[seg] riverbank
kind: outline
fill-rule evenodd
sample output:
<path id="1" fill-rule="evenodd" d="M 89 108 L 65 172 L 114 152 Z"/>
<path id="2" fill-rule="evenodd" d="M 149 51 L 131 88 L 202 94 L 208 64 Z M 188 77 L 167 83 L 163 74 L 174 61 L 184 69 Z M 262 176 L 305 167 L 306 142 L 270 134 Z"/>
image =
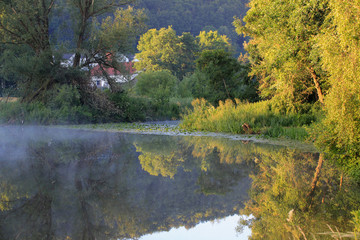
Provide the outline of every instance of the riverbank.
<path id="1" fill-rule="evenodd" d="M 313 144 L 302 141 L 290 139 L 270 138 L 255 134 L 239 134 L 215 132 L 201 131 L 188 131 L 183 129 L 180 125 L 180 121 L 152 121 L 154 122 L 136 123 L 119 123 L 97 124 L 73 125 L 65 125 L 51 126 L 58 128 L 68 128 L 82 130 L 98 131 L 119 132 L 137 134 L 179 136 L 187 136 L 210 137 L 230 139 L 236 141 L 260 143 L 283 146 L 302 150 L 308 152 L 318 152 Z"/>
<path id="2" fill-rule="evenodd" d="M 224 102 L 220 101 L 218 106 L 213 106 L 204 99 L 195 99 L 192 103 L 192 109 L 182 116 L 181 128 L 188 130 L 218 132 L 225 132 L 235 134 L 257 134 L 268 137 L 290 139 L 304 141 L 309 138 L 308 127 L 314 123 L 319 121 L 322 112 L 315 108 L 303 113 L 290 113 L 286 114 L 278 111 L 272 110 L 273 102 L 268 100 L 254 103 L 242 102 L 236 99 L 233 101 L 229 99 Z"/>

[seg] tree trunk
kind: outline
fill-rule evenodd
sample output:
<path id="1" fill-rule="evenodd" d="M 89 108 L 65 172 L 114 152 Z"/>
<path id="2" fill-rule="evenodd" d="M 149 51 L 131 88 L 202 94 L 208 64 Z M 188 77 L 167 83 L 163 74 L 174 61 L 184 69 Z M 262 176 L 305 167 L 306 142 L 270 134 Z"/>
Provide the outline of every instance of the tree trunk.
<path id="1" fill-rule="evenodd" d="M 309 70 L 316 88 L 318 97 L 319 98 L 319 102 L 322 104 L 324 104 L 324 96 L 321 89 L 320 84 L 318 80 L 318 78 L 313 68 L 311 67 L 310 66 Z"/>
<path id="2" fill-rule="evenodd" d="M 225 79 L 223 77 L 222 81 L 223 80 L 224 85 L 227 95 L 229 99 L 231 98 L 227 87 Z"/>
<path id="3" fill-rule="evenodd" d="M 99 66 L 104 76 L 107 80 L 108 83 L 110 87 L 110 90 L 115 93 L 121 92 L 122 90 L 121 86 L 112 78 L 110 77 L 101 64 L 99 64 Z"/>
<path id="4" fill-rule="evenodd" d="M 324 156 L 322 152 L 319 157 L 318 164 L 316 168 L 316 170 L 311 184 L 311 188 L 308 194 L 307 193 L 308 205 L 306 209 L 308 209 L 311 207 L 314 195 L 315 195 L 316 186 L 320 177 L 321 170 L 324 160 Z"/>
<path id="5" fill-rule="evenodd" d="M 73 67 L 77 67 L 80 66 L 81 56 L 80 50 L 82 47 L 84 39 L 86 27 L 86 22 L 82 22 L 82 24 L 80 28 L 80 32 L 77 41 L 77 47 L 73 62 Z"/>
<path id="6" fill-rule="evenodd" d="M 340 186 L 340 191 L 341 191 L 343 183 L 343 174 L 342 172 L 340 179 L 340 183 L 339 188 Z"/>

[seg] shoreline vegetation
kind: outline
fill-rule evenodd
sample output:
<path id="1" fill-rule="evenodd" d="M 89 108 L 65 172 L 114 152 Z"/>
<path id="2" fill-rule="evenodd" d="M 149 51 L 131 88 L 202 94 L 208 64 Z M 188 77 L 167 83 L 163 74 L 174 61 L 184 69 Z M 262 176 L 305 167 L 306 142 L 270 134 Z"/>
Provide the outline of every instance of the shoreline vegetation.
<path id="1" fill-rule="evenodd" d="M 168 115 L 168 120 L 165 118 L 151 118 L 147 120 L 144 118 L 139 118 L 143 121 L 126 122 L 122 121 L 118 122 L 93 123 L 89 120 L 93 117 L 90 110 L 76 106 L 74 111 L 73 106 L 58 99 L 60 103 L 51 105 L 62 106 L 56 109 L 42 105 L 22 103 L 18 100 L 0 102 L 0 120 L 3 125 L 41 125 L 54 127 L 102 131 L 163 135 L 198 136 L 220 137 L 243 141 L 247 141 L 293 147 L 303 149 L 306 151 L 317 152 L 313 141 L 309 140 L 309 133 L 312 124 L 316 123 L 320 117 L 320 111 L 304 114 L 283 114 L 274 112 L 271 108 L 271 101 L 262 101 L 253 103 L 243 102 L 237 99 L 233 101 L 229 99 L 224 101 L 219 101 L 217 108 L 204 99 L 194 99 L 189 105 L 189 100 L 177 102 L 173 99 L 174 105 L 177 109 Z M 139 114 L 131 112 L 135 116 Z M 133 111 L 139 112 L 139 109 Z"/>
<path id="2" fill-rule="evenodd" d="M 310 125 L 318 121 L 320 113 L 310 111 L 305 114 L 293 113 L 295 114 L 283 114 L 271 110 L 271 101 L 262 101 L 253 103 L 243 102 L 237 99 L 233 101 L 229 99 L 225 101 L 219 101 L 219 105 L 215 107 L 209 103 L 204 99 L 195 99 L 192 103 L 192 110 L 189 110 L 183 117 L 182 123 L 180 125 L 182 129 L 199 131 L 222 132 L 237 134 L 251 134 L 280 139 L 288 139 L 302 141 L 306 141 L 310 138 L 308 132 Z"/>
<path id="3" fill-rule="evenodd" d="M 186 130 L 182 127 L 180 121 L 157 121 L 153 122 L 133 123 L 118 123 L 96 124 L 68 125 L 60 125 L 48 126 L 52 128 L 62 128 L 91 131 L 100 131 L 115 132 L 135 134 L 165 135 L 174 136 L 189 136 L 206 137 L 223 138 L 237 141 L 241 141 L 246 144 L 250 142 L 256 143 L 276 145 L 293 148 L 308 152 L 317 152 L 317 151 L 313 144 L 306 142 L 297 140 L 280 138 L 267 138 L 260 135 L 217 132 Z"/>

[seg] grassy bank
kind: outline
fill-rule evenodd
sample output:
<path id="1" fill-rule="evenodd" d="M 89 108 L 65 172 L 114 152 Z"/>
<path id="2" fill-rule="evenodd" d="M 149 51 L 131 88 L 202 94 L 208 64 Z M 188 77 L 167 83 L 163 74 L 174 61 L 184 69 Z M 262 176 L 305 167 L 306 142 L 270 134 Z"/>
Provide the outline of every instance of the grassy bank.
<path id="1" fill-rule="evenodd" d="M 197 99 L 192 102 L 193 108 L 183 115 L 183 120 L 180 126 L 183 130 L 195 131 L 226 132 L 236 134 L 260 134 L 267 137 L 286 138 L 297 140 L 305 140 L 308 136 L 306 127 L 310 125 L 317 120 L 316 114 L 312 113 L 300 114 L 285 114 L 277 113 L 271 110 L 271 106 L 269 101 L 263 101 L 255 103 L 250 103 L 228 100 L 224 102 L 220 101 L 219 106 L 215 107 L 210 104 L 204 99 Z"/>
<path id="2" fill-rule="evenodd" d="M 112 99 L 119 109 L 122 110 L 124 116 L 118 117 L 117 120 L 111 120 L 111 117 L 106 119 L 97 112 L 79 104 L 69 104 L 62 101 L 58 104 L 50 104 L 46 105 L 39 103 L 32 103 L 26 104 L 18 102 L 0 102 L 0 119 L 1 123 L 9 124 L 77 124 L 111 122 L 130 122 L 173 119 L 179 119 L 179 115 L 184 112 L 184 108 L 188 107 L 187 111 L 183 114 L 179 129 L 183 131 L 196 131 L 238 134 L 259 134 L 265 137 L 290 139 L 304 141 L 308 136 L 307 127 L 317 120 L 316 114 L 311 113 L 303 114 L 283 114 L 277 113 L 271 110 L 271 105 L 269 101 L 265 101 L 254 103 L 227 100 L 220 103 L 218 107 L 213 106 L 203 99 L 199 99 L 193 100 L 190 107 L 190 99 L 178 99 L 172 98 L 168 104 L 157 104 L 146 98 L 123 97 Z"/>
<path id="3" fill-rule="evenodd" d="M 191 98 L 177 98 L 173 97 L 166 101 L 160 102 L 148 97 L 136 96 L 124 93 L 115 94 L 98 92 L 105 96 L 108 101 L 103 103 L 104 107 L 96 108 L 83 104 L 80 100 L 80 94 L 74 89 L 64 88 L 60 88 L 46 103 L 40 102 L 23 103 L 15 98 L 8 98 L 4 99 L 0 98 L 0 124 L 38 124 L 45 125 L 68 124 L 103 123 L 108 122 L 135 122 L 161 120 L 170 120 L 179 119 L 181 114 L 184 113 L 185 109 L 191 106 Z"/>

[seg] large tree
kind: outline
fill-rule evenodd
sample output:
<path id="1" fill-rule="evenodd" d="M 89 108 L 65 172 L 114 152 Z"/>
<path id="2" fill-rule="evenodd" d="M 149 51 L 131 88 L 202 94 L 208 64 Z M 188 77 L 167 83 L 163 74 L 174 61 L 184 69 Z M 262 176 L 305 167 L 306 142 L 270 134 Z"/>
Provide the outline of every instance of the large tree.
<path id="1" fill-rule="evenodd" d="M 238 32 L 252 38 L 245 46 L 250 55 L 250 60 L 252 64 L 252 75 L 257 76 L 260 82 L 260 93 L 263 98 L 274 98 L 276 107 L 282 111 L 297 111 L 301 109 L 304 103 L 314 103 L 317 99 L 320 103 L 324 103 L 324 89 L 326 89 L 326 73 L 321 69 L 320 56 L 318 49 L 314 43 L 316 37 L 324 25 L 324 21 L 328 13 L 328 6 L 326 0 L 317 0 L 305 1 L 299 0 L 291 1 L 277 0 L 273 1 L 257 0 L 252 0 L 249 4 L 250 8 L 244 19 L 245 24 L 242 24 L 241 20 L 237 19 L 234 24 Z"/>
<path id="2" fill-rule="evenodd" d="M 98 0 L 67 0 L 69 4 L 73 9 L 74 13 L 72 15 L 73 19 L 76 24 L 75 29 L 76 47 L 77 49 L 73 64 L 74 68 L 80 65 L 80 60 L 82 51 L 86 42 L 89 38 L 90 29 L 92 21 L 98 17 L 106 13 L 112 12 L 116 8 L 118 8 L 133 2 L 133 0 L 106 0 L 102 1 Z"/>
<path id="3" fill-rule="evenodd" d="M 119 9 L 135 1 L 133 0 L 108 0 L 104 1 L 96 0 L 67 0 L 66 8 L 70 15 L 73 22 L 74 40 L 76 44 L 75 52 L 75 56 L 72 63 L 74 67 L 87 67 L 93 63 L 97 63 L 101 68 L 105 77 L 106 77 L 112 91 L 117 92 L 121 90 L 118 84 L 106 74 L 104 68 L 111 67 L 123 72 L 124 68 L 117 60 L 116 53 L 127 53 L 131 52 L 135 42 L 135 37 L 143 32 L 146 27 L 144 23 L 145 19 L 145 15 L 142 10 L 134 10 L 131 6 L 127 9 Z M 100 23 L 97 20 L 103 19 Z M 105 19 L 102 17 L 109 15 Z"/>
<path id="4" fill-rule="evenodd" d="M 49 26 L 49 16 L 53 8 L 55 0 L 30 0 L 24 1 L 18 0 L 0 1 L 0 38 L 3 43 L 20 44 L 26 44 L 32 48 L 37 54 L 50 49 L 50 38 L 48 30 Z"/>
<path id="5" fill-rule="evenodd" d="M 323 120 L 320 128 L 315 129 L 315 134 L 317 138 L 316 142 L 320 148 L 334 158 L 349 172 L 360 181 L 360 114 L 359 110 L 360 106 L 360 34 L 360 5 L 359 1 L 351 2 L 340 0 L 329 0 L 329 5 L 331 9 L 327 24 L 327 28 L 324 28 L 317 39 L 319 47 L 321 51 L 323 68 L 329 73 L 330 90 L 328 95 L 325 100 L 325 106 L 326 116 Z"/>
<path id="6" fill-rule="evenodd" d="M 159 30 L 151 29 L 141 36 L 137 47 L 140 52 L 135 57 L 140 61 L 135 64 L 136 69 L 140 70 L 144 69 L 152 71 L 165 70 L 175 71 L 178 63 L 178 54 L 180 50 L 180 40 L 170 25 L 168 28 L 162 28 Z"/>
<path id="7" fill-rule="evenodd" d="M 134 43 L 136 35 L 145 28 L 143 11 L 131 8 L 114 10 L 133 1 L 131 0 L 104 1 L 96 0 L 69 0 L 65 3 L 59 4 L 67 10 L 73 21 L 73 26 L 66 26 L 65 31 L 69 31 L 73 27 L 76 43 L 75 56 L 73 60 L 73 69 L 64 67 L 60 64 L 61 56 L 53 45 L 52 34 L 50 36 L 49 21 L 62 11 L 54 11 L 58 6 L 56 0 L 28 0 L 24 1 L 14 0 L 0 1 L 0 37 L 1 43 L 6 45 L 7 51 L 12 50 L 11 58 L 7 59 L 8 65 L 12 67 L 7 70 L 21 76 L 24 91 L 22 95 L 24 100 L 28 102 L 37 99 L 46 102 L 46 92 L 57 84 L 68 84 L 75 85 L 80 92 L 84 103 L 89 99 L 97 99 L 92 97 L 93 91 L 91 90 L 89 78 L 78 70 L 97 62 L 101 67 L 114 67 L 119 69 L 123 66 L 117 62 L 116 53 L 124 53 L 129 52 Z M 111 78 L 107 78 L 114 91 L 119 91 L 118 87 Z M 111 15 L 106 18 L 101 18 L 106 14 Z M 80 61 L 82 55 L 86 61 Z"/>
<path id="8" fill-rule="evenodd" d="M 18 54 L 12 58 L 17 61 L 11 64 L 18 67 L 16 71 L 22 74 L 26 98 L 29 101 L 37 97 L 42 92 L 49 88 L 48 87 L 54 83 L 55 77 L 52 76 L 54 65 L 53 55 L 50 43 L 50 36 L 48 31 L 50 14 L 53 9 L 55 0 L 48 0 L 44 1 L 36 0 L 21 1 L 17 0 L 1 1 L 0 6 L 1 11 L 0 18 L 0 39 L 2 44 L 23 46 L 27 46 L 26 48 L 22 47 L 20 51 L 15 50 L 14 55 Z M 19 55 L 23 59 L 18 61 Z"/>
<path id="9" fill-rule="evenodd" d="M 124 73 L 130 70 L 121 62 L 124 55 L 122 54 L 133 52 L 136 38 L 139 35 L 145 30 L 146 26 L 144 23 L 145 16 L 142 10 L 135 10 L 131 7 L 124 9 L 117 9 L 114 13 L 114 17 L 106 17 L 100 24 L 95 20 L 91 21 L 93 22 L 90 35 L 80 51 L 84 56 L 86 60 L 77 63 L 77 54 L 75 57 L 73 65 L 80 64 L 79 67 L 87 67 L 93 63 L 97 63 L 100 67 L 109 84 L 112 91 L 117 92 L 121 91 L 120 85 L 113 79 L 109 77 L 105 69 L 109 67 L 114 68 L 123 73 Z"/>

